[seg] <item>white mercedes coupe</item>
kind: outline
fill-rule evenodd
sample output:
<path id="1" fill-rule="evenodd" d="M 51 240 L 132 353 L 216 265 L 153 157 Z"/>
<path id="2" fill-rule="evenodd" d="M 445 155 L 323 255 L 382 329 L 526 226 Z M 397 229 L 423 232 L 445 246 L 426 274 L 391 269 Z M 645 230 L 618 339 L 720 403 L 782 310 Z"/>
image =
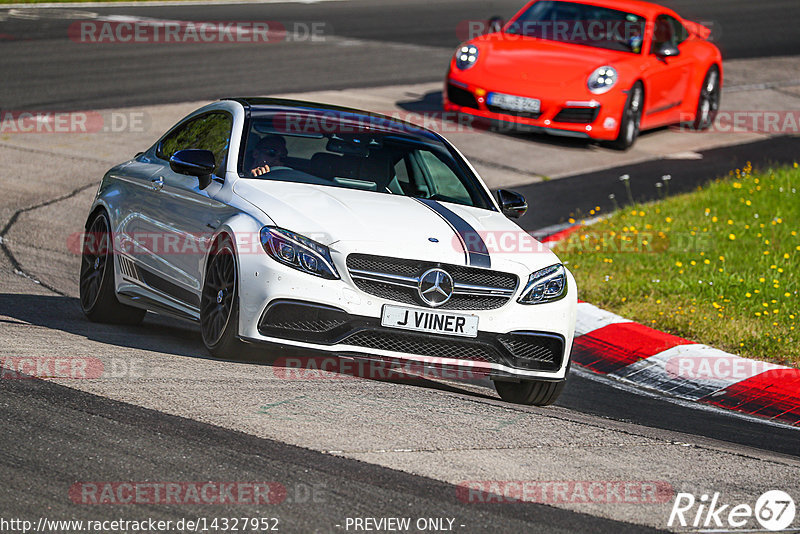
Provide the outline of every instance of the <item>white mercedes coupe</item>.
<path id="1" fill-rule="evenodd" d="M 136 324 L 148 310 L 198 322 L 205 345 L 213 356 L 233 359 L 250 343 L 334 356 L 425 363 L 479 372 L 493 380 L 500 398 L 513 403 L 549 405 L 560 395 L 568 374 L 577 303 L 575 279 L 548 248 L 539 246 L 512 221 L 528 209 L 524 197 L 504 189 L 494 197 L 461 153 L 440 135 L 409 123 L 366 112 L 306 102 L 267 98 L 238 98 L 212 103 L 187 116 L 144 152 L 108 171 L 100 184 L 86 223 L 80 274 L 80 304 L 91 321 Z"/>

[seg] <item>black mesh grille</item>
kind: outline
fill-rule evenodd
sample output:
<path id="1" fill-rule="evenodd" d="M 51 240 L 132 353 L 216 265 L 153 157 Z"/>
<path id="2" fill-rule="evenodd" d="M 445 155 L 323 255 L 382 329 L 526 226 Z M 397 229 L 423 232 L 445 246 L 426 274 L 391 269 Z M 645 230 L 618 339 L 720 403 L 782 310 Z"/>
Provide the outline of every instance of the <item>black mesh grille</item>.
<path id="1" fill-rule="evenodd" d="M 347 258 L 347 265 L 349 269 L 355 269 L 376 272 L 409 276 L 416 276 L 420 268 L 421 262 L 415 260 L 411 260 L 359 254 L 350 254 Z"/>
<path id="2" fill-rule="evenodd" d="M 381 326 L 380 319 L 348 315 L 344 310 L 302 301 L 279 300 L 271 303 L 265 311 L 259 323 L 259 331 L 262 335 L 283 339 L 316 343 L 327 345 L 344 344 L 367 349 L 379 349 L 408 354 L 494 363 L 521 369 L 554 371 L 560 367 L 564 350 L 562 337 L 545 334 L 513 332 L 506 334 L 479 332 L 477 338 L 468 338 L 453 336 L 402 331 Z"/>
<path id="3" fill-rule="evenodd" d="M 572 108 L 564 108 L 553 119 L 554 122 L 569 123 L 585 123 L 587 124 L 593 122 L 598 116 L 600 109 L 599 107 L 576 107 Z"/>
<path id="4" fill-rule="evenodd" d="M 467 90 L 448 83 L 447 88 L 447 97 L 450 102 L 456 105 L 478 109 L 479 106 L 473 94 Z"/>
<path id="5" fill-rule="evenodd" d="M 516 334 L 505 334 L 497 336 L 498 341 L 515 357 L 522 360 L 547 363 L 553 363 L 560 358 L 560 353 L 562 349 L 560 340 L 556 338 L 550 338 L 539 336 Z"/>
<path id="6" fill-rule="evenodd" d="M 322 341 L 334 336 L 337 332 L 348 331 L 350 318 L 347 313 L 340 309 L 294 301 L 274 301 L 265 311 L 259 323 L 259 329 L 262 334 L 297 340 Z"/>
<path id="7" fill-rule="evenodd" d="M 509 110 L 495 106 L 487 105 L 487 108 L 491 111 L 495 113 L 499 113 L 514 116 L 526 118 L 537 119 L 541 116 L 541 112 L 535 112 L 515 111 Z"/>
<path id="8" fill-rule="evenodd" d="M 417 289 L 410 289 L 384 283 L 355 279 L 355 284 L 361 290 L 384 299 L 406 304 L 417 305 L 421 304 L 417 297 Z M 453 295 L 448 302 L 436 309 L 457 310 L 487 310 L 496 309 L 504 305 L 509 299 L 504 297 Z"/>
<path id="9" fill-rule="evenodd" d="M 517 286 L 518 278 L 514 274 L 460 266 L 360 254 L 350 254 L 347 259 L 348 268 L 372 272 L 415 277 L 434 267 L 439 267 L 447 271 L 456 283 L 478 285 L 500 289 L 514 290 Z M 354 278 L 355 285 L 363 291 L 384 299 L 407 304 L 420 305 L 417 289 L 404 287 L 368 280 Z M 486 310 L 499 308 L 509 301 L 509 297 L 501 296 L 484 296 L 454 295 L 438 309 L 455 310 Z"/>
<path id="10" fill-rule="evenodd" d="M 470 342 L 463 342 L 455 340 L 437 340 L 429 337 L 410 334 L 369 331 L 360 331 L 346 338 L 341 342 L 349 345 L 441 358 L 449 358 L 496 363 L 503 363 L 496 351 L 491 346 Z"/>
<path id="11" fill-rule="evenodd" d="M 561 365 L 564 349 L 561 337 L 537 334 L 497 334 L 481 333 L 478 338 L 462 339 L 437 335 L 424 335 L 412 333 L 397 332 L 374 328 L 357 331 L 343 339 L 340 343 L 371 349 L 378 349 L 439 358 L 448 358 L 493 363 L 527 370 L 557 370 Z"/>

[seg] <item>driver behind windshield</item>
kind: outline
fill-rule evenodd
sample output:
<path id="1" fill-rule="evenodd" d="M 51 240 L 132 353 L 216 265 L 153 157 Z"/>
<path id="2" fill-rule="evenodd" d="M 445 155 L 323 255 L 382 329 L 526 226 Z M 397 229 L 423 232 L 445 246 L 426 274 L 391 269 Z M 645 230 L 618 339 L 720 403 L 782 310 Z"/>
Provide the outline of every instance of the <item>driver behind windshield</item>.
<path id="1" fill-rule="evenodd" d="M 253 167 L 250 172 L 251 176 L 256 177 L 261 176 L 275 170 L 289 168 L 285 166 L 285 159 L 288 155 L 285 139 L 281 136 L 272 134 L 264 137 L 258 141 L 252 151 L 251 163 Z"/>

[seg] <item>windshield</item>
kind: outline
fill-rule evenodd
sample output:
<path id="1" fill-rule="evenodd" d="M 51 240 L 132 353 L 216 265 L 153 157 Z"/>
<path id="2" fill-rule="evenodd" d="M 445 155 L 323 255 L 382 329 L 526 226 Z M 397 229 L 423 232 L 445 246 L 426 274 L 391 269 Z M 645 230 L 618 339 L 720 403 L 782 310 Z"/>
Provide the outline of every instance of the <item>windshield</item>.
<path id="1" fill-rule="evenodd" d="M 645 18 L 634 14 L 598 6 L 562 1 L 543 0 L 533 4 L 510 24 L 505 33 L 517 34 L 542 39 L 635 53 L 640 53 L 645 29 Z"/>
<path id="2" fill-rule="evenodd" d="M 251 179 L 297 182 L 442 201 L 494 210 L 494 206 L 479 180 L 449 147 L 433 137 L 424 138 L 395 131 L 381 130 L 326 116 L 324 122 L 314 115 L 294 114 L 281 114 L 251 118 L 239 171 L 241 177 Z"/>

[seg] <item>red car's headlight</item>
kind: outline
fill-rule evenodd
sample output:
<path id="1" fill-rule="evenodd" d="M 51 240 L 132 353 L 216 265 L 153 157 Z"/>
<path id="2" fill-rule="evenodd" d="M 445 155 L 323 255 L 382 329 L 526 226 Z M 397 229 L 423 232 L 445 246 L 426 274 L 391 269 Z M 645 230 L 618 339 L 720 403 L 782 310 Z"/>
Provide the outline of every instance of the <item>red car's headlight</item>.
<path id="1" fill-rule="evenodd" d="M 608 92 L 616 84 L 618 77 L 617 72 L 612 66 L 603 66 L 596 69 L 588 78 L 587 85 L 590 91 L 595 94 L 602 94 Z"/>
<path id="2" fill-rule="evenodd" d="M 473 66 L 477 60 L 479 52 L 477 47 L 473 45 L 464 45 L 458 49 L 455 55 L 456 66 L 461 70 L 465 70 Z"/>

